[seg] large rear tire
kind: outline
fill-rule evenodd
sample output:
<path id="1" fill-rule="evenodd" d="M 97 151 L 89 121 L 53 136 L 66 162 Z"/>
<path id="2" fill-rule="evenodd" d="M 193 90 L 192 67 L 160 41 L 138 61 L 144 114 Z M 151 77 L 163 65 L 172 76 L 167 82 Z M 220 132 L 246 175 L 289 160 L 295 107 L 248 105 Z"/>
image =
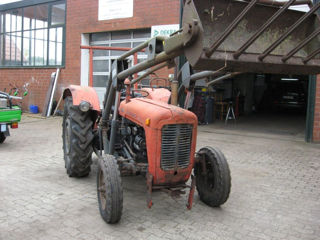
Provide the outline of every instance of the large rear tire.
<path id="1" fill-rule="evenodd" d="M 223 153 L 218 149 L 210 147 L 203 147 L 198 153 L 202 159 L 204 157 L 205 165 L 205 171 L 201 163 L 197 163 L 195 167 L 196 185 L 200 198 L 203 202 L 212 207 L 218 207 L 226 202 L 229 196 L 231 187 L 231 179 L 229 167 L 226 159 Z"/>
<path id="2" fill-rule="evenodd" d="M 97 178 L 97 193 L 98 199 L 99 209 L 101 216 L 105 222 L 110 224 L 117 223 L 121 218 L 123 206 L 123 194 L 122 183 L 119 168 L 115 158 L 113 155 L 104 155 L 99 161 L 98 167 Z"/>
<path id="3" fill-rule="evenodd" d="M 5 141 L 6 137 L 3 132 L 0 132 L 0 144 L 1 144 Z"/>
<path id="4" fill-rule="evenodd" d="M 74 106 L 71 97 L 67 97 L 64 104 L 63 131 L 63 146 L 65 165 L 66 170 L 69 177 L 83 177 L 88 175 L 90 171 L 90 167 L 92 162 L 92 155 L 93 149 L 92 144 L 94 137 L 92 128 L 93 124 L 90 114 L 90 112 L 82 112 L 78 106 Z"/>

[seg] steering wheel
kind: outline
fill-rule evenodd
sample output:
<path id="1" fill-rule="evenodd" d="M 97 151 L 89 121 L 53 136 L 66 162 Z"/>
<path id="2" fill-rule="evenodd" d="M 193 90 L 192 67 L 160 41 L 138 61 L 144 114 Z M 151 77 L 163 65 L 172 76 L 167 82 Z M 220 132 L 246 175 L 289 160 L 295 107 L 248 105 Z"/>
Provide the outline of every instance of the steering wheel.
<path id="1" fill-rule="evenodd" d="M 141 94 L 143 98 L 144 97 L 148 97 L 149 96 L 149 92 L 145 91 L 147 90 L 137 89 L 133 89 L 132 91 L 133 93 L 136 92 L 144 93 L 146 95 Z"/>
<path id="2" fill-rule="evenodd" d="M 157 77 L 153 77 L 155 78 L 152 78 L 149 82 L 150 87 L 153 89 L 153 84 L 152 86 L 153 81 L 156 81 L 157 85 L 155 85 L 159 88 L 160 87 L 165 87 L 166 84 L 168 80 L 165 78 Z M 164 83 L 163 86 L 159 86 L 159 81 L 162 81 Z"/>

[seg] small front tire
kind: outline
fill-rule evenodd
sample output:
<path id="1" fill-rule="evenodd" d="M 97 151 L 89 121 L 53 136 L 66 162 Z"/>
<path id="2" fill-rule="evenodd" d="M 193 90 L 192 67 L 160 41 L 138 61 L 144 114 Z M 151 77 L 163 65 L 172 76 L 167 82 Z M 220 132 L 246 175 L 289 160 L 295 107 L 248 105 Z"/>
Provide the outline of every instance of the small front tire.
<path id="1" fill-rule="evenodd" d="M 99 161 L 98 167 L 97 178 L 97 193 L 98 199 L 99 209 L 101 216 L 106 223 L 113 224 L 118 222 L 121 218 L 123 206 L 123 194 L 122 183 L 119 168 L 116 159 L 113 155 L 104 155 Z"/>
<path id="2" fill-rule="evenodd" d="M 210 147 L 203 147 L 198 153 L 201 160 L 197 163 L 195 167 L 196 185 L 200 198 L 203 202 L 212 207 L 218 207 L 226 202 L 229 196 L 231 187 L 231 179 L 229 167 L 226 159 L 223 153 L 219 149 Z M 205 164 L 205 166 L 202 165 Z"/>

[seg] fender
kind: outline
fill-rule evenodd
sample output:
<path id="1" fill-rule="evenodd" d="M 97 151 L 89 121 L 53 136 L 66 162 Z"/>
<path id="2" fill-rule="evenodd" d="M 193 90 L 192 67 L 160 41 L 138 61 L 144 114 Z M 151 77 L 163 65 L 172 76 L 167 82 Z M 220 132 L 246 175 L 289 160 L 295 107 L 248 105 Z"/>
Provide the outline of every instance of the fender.
<path id="1" fill-rule="evenodd" d="M 81 86 L 77 85 L 69 85 L 68 87 L 64 89 L 63 95 L 63 99 L 64 99 L 68 96 L 72 96 L 73 101 L 73 105 L 79 105 L 82 101 L 86 101 L 90 103 L 93 111 L 94 110 L 100 112 L 100 108 L 99 99 L 97 94 L 94 88 L 90 87 Z"/>

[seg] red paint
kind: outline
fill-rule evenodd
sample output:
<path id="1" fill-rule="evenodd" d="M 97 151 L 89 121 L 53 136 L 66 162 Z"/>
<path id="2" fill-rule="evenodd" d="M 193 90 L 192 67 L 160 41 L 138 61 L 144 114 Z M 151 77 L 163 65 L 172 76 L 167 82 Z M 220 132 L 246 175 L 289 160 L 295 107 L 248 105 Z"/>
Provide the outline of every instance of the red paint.
<path id="1" fill-rule="evenodd" d="M 152 89 L 154 88 L 144 88 L 141 90 L 148 92 L 149 96 L 148 94 L 147 98 L 150 99 L 163 102 L 166 103 L 168 103 L 168 101 L 171 95 L 171 93 L 168 89 L 162 88 Z"/>
<path id="2" fill-rule="evenodd" d="M 71 92 L 73 101 L 73 105 L 79 105 L 82 101 L 86 101 L 90 103 L 92 107 L 92 109 L 97 111 L 100 112 L 100 108 L 99 99 L 97 94 L 94 88 L 75 85 L 70 85 L 69 87 L 64 90 L 64 97 L 66 97 L 69 91 Z"/>
<path id="3" fill-rule="evenodd" d="M 191 112 L 172 105 L 167 104 L 163 102 L 142 98 L 134 98 L 127 103 L 122 101 L 119 108 L 119 114 L 141 126 L 145 129 L 146 140 L 149 168 L 149 172 L 153 177 L 153 185 L 161 185 L 168 184 L 185 183 L 189 178 L 193 168 L 196 143 L 197 129 L 197 116 Z M 178 123 L 193 124 L 192 143 L 190 157 L 190 162 L 188 167 L 183 169 L 177 169 L 177 174 L 175 174 L 175 170 L 165 171 L 162 170 L 160 165 L 161 155 L 161 130 L 164 125 L 171 124 L 180 124 Z M 150 117 L 150 126 L 145 126 L 145 120 Z"/>
<path id="4" fill-rule="evenodd" d="M 316 93 L 315 106 L 314 119 L 313 136 L 313 141 L 316 142 L 320 142 L 320 106 L 320 75 L 317 76 Z"/>
<path id="5" fill-rule="evenodd" d="M 91 46 L 81 45 L 80 48 L 83 49 L 87 49 L 91 50 L 89 49 L 98 50 L 107 50 L 122 51 L 128 51 L 132 49 L 133 48 L 123 47 L 116 47 L 100 46 Z M 142 52 L 144 52 L 144 50 L 139 51 Z"/>
<path id="6" fill-rule="evenodd" d="M 196 184 L 195 182 L 196 180 L 194 176 L 192 174 L 191 178 L 192 180 L 191 184 L 191 187 L 188 198 L 188 202 L 187 206 L 188 210 L 191 210 L 192 208 L 193 201 L 195 189 Z"/>

